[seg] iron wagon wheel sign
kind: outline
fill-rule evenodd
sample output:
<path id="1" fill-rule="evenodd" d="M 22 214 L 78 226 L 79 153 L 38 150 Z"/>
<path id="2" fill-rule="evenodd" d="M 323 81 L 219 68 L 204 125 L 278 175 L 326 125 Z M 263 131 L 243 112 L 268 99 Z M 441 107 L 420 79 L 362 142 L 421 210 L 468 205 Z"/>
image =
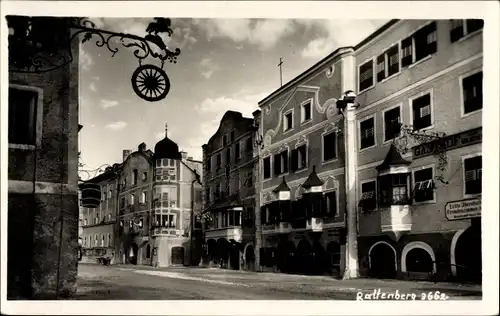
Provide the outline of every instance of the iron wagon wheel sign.
<path id="1" fill-rule="evenodd" d="M 167 95 L 170 89 L 170 81 L 165 71 L 162 69 L 154 65 L 141 65 L 134 72 L 131 79 L 133 89 L 139 97 L 147 101 L 154 102 L 164 99 Z"/>

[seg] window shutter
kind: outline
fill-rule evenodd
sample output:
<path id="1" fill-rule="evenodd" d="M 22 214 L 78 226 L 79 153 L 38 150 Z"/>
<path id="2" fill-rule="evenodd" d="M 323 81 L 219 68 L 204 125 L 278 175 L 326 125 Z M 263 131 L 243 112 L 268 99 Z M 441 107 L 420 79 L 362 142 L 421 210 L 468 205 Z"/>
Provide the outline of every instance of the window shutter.
<path id="1" fill-rule="evenodd" d="M 294 149 L 291 151 L 290 160 L 291 172 L 295 172 L 298 168 L 298 149 Z"/>
<path id="2" fill-rule="evenodd" d="M 401 44 L 402 56 L 402 65 L 403 67 L 408 66 L 412 64 L 412 37 L 407 37 L 409 38 L 404 39 Z"/>
<path id="3" fill-rule="evenodd" d="M 428 54 L 433 54 L 437 52 L 437 37 L 436 22 L 433 22 L 429 24 L 429 25 L 425 27 L 427 35 L 427 48 Z"/>
<path id="4" fill-rule="evenodd" d="M 385 66 L 386 68 L 385 61 L 385 53 L 377 57 L 377 80 L 378 82 L 382 81 L 385 77 Z"/>
<path id="5" fill-rule="evenodd" d="M 461 19 L 457 19 L 453 20 L 450 20 L 451 29 L 450 30 L 450 41 L 453 43 L 457 41 L 462 37 L 464 36 L 464 29 L 463 20 Z"/>

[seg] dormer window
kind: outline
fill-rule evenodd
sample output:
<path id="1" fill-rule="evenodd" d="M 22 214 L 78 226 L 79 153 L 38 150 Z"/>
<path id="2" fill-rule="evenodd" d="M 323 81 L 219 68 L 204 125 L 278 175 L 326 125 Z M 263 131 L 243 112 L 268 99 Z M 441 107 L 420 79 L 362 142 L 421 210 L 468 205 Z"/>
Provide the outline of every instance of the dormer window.
<path id="1" fill-rule="evenodd" d="M 307 100 L 307 101 L 301 104 L 301 123 L 304 123 L 310 121 L 312 116 L 312 102 L 311 100 Z"/>
<path id="2" fill-rule="evenodd" d="M 133 185 L 137 185 L 138 174 L 138 170 L 136 169 L 133 170 L 132 183 Z"/>

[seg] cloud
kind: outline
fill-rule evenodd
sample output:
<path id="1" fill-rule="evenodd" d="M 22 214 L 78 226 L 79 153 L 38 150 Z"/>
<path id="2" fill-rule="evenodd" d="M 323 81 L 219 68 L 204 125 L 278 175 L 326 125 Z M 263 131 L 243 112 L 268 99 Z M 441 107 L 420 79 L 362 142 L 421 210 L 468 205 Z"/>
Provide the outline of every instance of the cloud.
<path id="1" fill-rule="evenodd" d="M 257 46 L 262 50 L 267 50 L 272 48 L 281 39 L 294 32 L 295 29 L 293 20 L 287 19 L 204 19 L 193 22 L 201 29 L 205 31 L 208 39 L 217 38 L 227 38 L 239 43 L 246 42 Z"/>
<path id="2" fill-rule="evenodd" d="M 95 64 L 93 59 L 91 55 L 84 49 L 83 50 L 83 45 L 80 45 L 79 54 L 79 62 L 81 69 L 85 70 L 89 70 L 91 67 L 91 66 Z"/>
<path id="3" fill-rule="evenodd" d="M 201 66 L 204 71 L 202 71 L 202 75 L 205 79 L 209 79 L 213 74 L 215 71 L 219 70 L 219 67 L 212 59 L 208 58 L 204 58 L 200 63 Z"/>
<path id="4" fill-rule="evenodd" d="M 307 46 L 301 51 L 301 57 L 310 58 L 316 59 L 321 58 L 327 55 L 337 48 L 344 46 L 352 46 L 357 44 L 367 36 L 383 24 L 388 20 L 337 20 L 296 20 L 296 23 L 300 24 L 306 27 L 307 30 L 312 30 L 319 34 L 309 42 Z"/>
<path id="5" fill-rule="evenodd" d="M 222 96 L 215 98 L 207 98 L 195 107 L 195 110 L 203 113 L 207 113 L 206 117 L 211 117 L 199 125 L 198 136 L 187 140 L 182 145 L 191 148 L 201 148 L 217 130 L 223 115 L 229 110 L 241 112 L 246 117 L 252 117 L 252 112 L 258 109 L 258 102 L 270 93 L 265 92 L 261 93 L 251 93 L 251 91 L 246 90 L 242 90 L 230 96 Z"/>
<path id="6" fill-rule="evenodd" d="M 120 130 L 124 128 L 128 125 L 126 122 L 122 121 L 118 121 L 106 125 L 105 128 L 108 129 L 116 131 L 116 130 Z"/>
<path id="7" fill-rule="evenodd" d="M 104 109 L 105 109 L 117 106 L 119 103 L 118 101 L 114 100 L 110 100 L 102 99 L 100 103 L 101 107 Z"/>
<path id="8" fill-rule="evenodd" d="M 97 86 L 96 88 L 95 82 L 92 81 L 89 85 L 89 89 L 94 92 L 98 91 L 97 90 Z"/>

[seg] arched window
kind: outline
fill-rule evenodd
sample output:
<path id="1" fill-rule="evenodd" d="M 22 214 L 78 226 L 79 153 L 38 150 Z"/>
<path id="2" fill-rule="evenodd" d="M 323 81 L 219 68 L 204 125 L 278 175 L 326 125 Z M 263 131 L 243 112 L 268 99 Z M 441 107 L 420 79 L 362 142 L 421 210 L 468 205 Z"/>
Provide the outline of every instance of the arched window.
<path id="1" fill-rule="evenodd" d="M 112 245 L 111 239 L 111 235 L 112 234 L 108 233 L 107 238 L 108 242 L 107 240 L 108 246 L 109 247 L 113 246 Z"/>
<path id="2" fill-rule="evenodd" d="M 105 238 L 104 235 L 101 235 L 101 247 L 104 247 Z"/>
<path id="3" fill-rule="evenodd" d="M 95 237 L 94 247 L 95 246 L 99 245 L 98 244 L 98 236 L 96 233 L 94 237 Z"/>
<path id="4" fill-rule="evenodd" d="M 133 172 L 132 184 L 135 185 L 137 185 L 138 177 L 138 170 L 136 169 L 134 169 Z"/>
<path id="5" fill-rule="evenodd" d="M 145 204 L 145 203 L 149 202 L 147 200 L 147 193 L 145 190 L 143 193 L 142 191 L 141 198 L 141 203 Z"/>
<path id="6" fill-rule="evenodd" d="M 136 195 L 132 194 L 131 193 L 130 200 L 131 205 L 134 205 L 135 203 L 135 196 Z"/>
<path id="7" fill-rule="evenodd" d="M 85 237 L 84 236 L 83 245 L 85 248 L 87 245 L 86 246 L 87 238 Z"/>

